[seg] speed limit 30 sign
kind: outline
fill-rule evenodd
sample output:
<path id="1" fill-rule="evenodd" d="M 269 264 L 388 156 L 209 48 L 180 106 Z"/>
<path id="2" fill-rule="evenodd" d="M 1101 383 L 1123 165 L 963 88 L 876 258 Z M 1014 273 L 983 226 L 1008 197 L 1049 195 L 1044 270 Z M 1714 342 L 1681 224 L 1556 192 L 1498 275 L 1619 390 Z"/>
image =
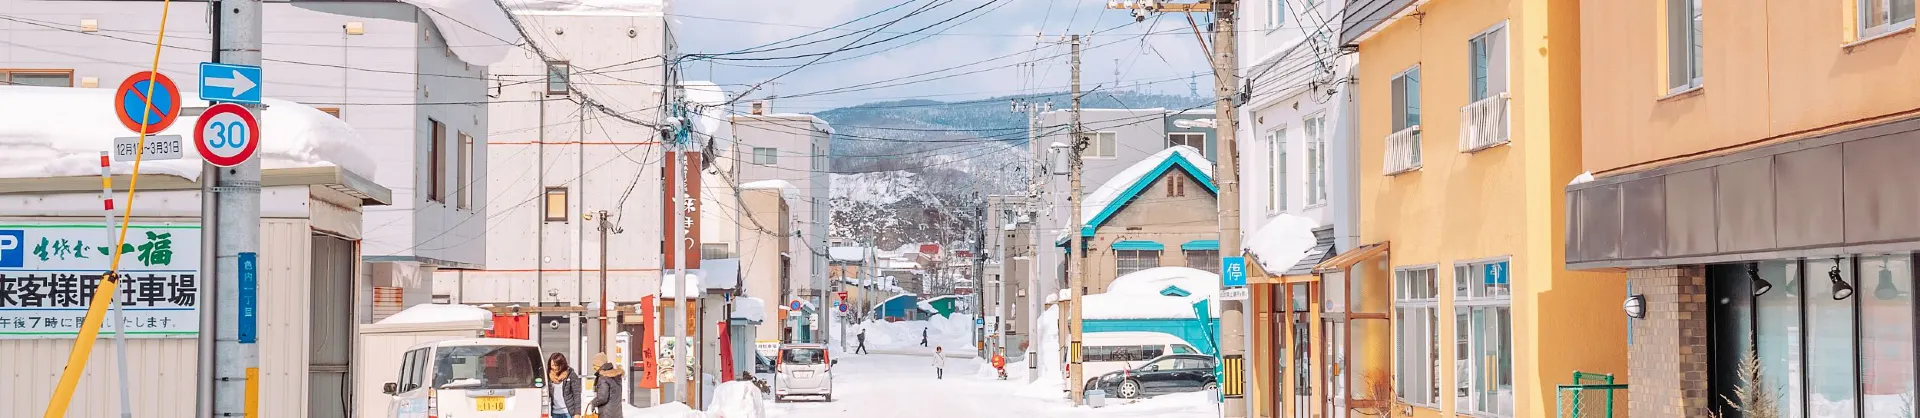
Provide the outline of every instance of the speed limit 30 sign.
<path id="1" fill-rule="evenodd" d="M 198 119 L 194 132 L 196 148 L 207 162 L 222 167 L 234 167 L 252 158 L 258 148 L 259 128 L 257 120 L 249 110 L 239 105 L 228 103 L 222 103 L 207 108 Z"/>

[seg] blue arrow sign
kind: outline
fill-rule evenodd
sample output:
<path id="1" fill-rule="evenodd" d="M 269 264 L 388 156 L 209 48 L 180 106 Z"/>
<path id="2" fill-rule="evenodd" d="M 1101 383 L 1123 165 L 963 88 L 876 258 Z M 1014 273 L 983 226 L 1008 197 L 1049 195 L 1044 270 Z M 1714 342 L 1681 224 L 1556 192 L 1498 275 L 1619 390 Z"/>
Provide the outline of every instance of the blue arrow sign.
<path id="1" fill-rule="evenodd" d="M 256 104 L 261 102 L 261 86 L 262 74 L 261 67 L 253 66 L 203 62 L 200 66 L 199 91 L 200 98 L 206 101 Z"/>

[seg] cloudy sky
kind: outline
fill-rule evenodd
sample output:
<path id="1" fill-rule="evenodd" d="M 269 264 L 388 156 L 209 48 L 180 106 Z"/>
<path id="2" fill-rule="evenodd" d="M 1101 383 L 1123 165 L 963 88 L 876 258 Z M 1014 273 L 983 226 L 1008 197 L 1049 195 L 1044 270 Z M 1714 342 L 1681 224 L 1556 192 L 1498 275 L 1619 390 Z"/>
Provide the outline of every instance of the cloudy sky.
<path id="1" fill-rule="evenodd" d="M 1083 88 L 1119 83 L 1121 89 L 1187 94 L 1195 73 L 1203 95 L 1210 84 L 1203 54 L 1185 19 L 1173 14 L 1136 23 L 1127 11 L 1104 9 L 1104 0 L 684 0 L 674 2 L 670 12 L 678 23 L 675 32 L 683 54 L 723 54 L 780 42 L 774 48 L 819 40 L 812 45 L 736 54 L 686 64 L 686 79 L 721 82 L 734 95 L 754 84 L 780 77 L 750 94 L 754 99 L 769 94 L 786 97 L 775 101 L 774 108 L 787 112 L 809 112 L 876 101 L 922 98 L 951 101 L 1017 94 L 1030 91 L 1065 91 L 1070 77 L 1063 33 L 1094 34 L 1083 43 Z M 823 56 L 808 56 L 903 35 L 897 39 Z M 896 21 L 877 33 L 857 32 Z M 821 61 L 781 76 L 817 57 Z M 838 29 L 822 29 L 861 19 Z M 1044 42 L 1035 40 L 1038 33 L 1047 33 Z M 818 31 L 822 32 L 791 41 L 786 40 Z"/>

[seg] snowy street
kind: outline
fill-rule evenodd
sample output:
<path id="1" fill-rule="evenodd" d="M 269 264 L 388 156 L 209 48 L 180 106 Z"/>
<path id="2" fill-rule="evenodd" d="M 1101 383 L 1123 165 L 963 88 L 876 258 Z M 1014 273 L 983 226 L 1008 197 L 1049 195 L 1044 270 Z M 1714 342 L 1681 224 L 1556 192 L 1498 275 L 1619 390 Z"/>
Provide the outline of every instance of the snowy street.
<path id="1" fill-rule="evenodd" d="M 867 355 L 838 354 L 839 363 L 834 372 L 835 397 L 832 402 L 822 402 L 814 398 L 798 398 L 767 406 L 768 416 L 783 418 L 826 418 L 903 416 L 968 418 L 981 417 L 1216 417 L 1214 403 L 1203 393 L 1190 393 L 1165 396 L 1125 405 L 1125 401 L 1110 399 L 1105 408 L 1072 408 L 1057 389 L 1028 384 L 1023 377 L 1024 365 L 1010 365 L 1010 380 L 998 380 L 981 359 L 949 358 L 945 379 L 936 379 L 928 355 L 873 354 Z"/>

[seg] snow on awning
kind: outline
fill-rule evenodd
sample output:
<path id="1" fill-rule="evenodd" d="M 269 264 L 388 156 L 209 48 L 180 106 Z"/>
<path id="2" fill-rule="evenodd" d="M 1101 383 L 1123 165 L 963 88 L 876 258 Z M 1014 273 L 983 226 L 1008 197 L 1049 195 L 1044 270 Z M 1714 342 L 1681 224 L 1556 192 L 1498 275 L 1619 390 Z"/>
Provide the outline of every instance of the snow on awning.
<path id="1" fill-rule="evenodd" d="M 0 86 L 0 122 L 0 178 L 31 178 L 99 175 L 98 153 L 112 148 L 115 137 L 132 136 L 113 114 L 113 89 L 101 89 Z M 362 147 L 368 144 L 352 127 L 337 118 L 305 105 L 267 97 L 263 102 L 268 108 L 259 114 L 263 138 L 256 152 L 263 169 L 333 166 L 367 179 L 375 178 L 377 163 Z M 142 161 L 141 174 L 161 174 L 197 181 L 204 161 L 189 142 L 178 160 Z M 193 137 L 194 121 L 183 117 L 159 135 L 180 135 L 188 142 Z M 181 102 L 182 113 L 211 106 L 207 101 L 188 99 Z M 132 163 L 114 163 L 114 174 L 132 174 Z M 198 97 L 195 92 L 181 91 L 182 97 Z"/>
<path id="2" fill-rule="evenodd" d="M 766 304 L 764 300 L 752 297 L 738 297 L 733 300 L 733 312 L 731 318 L 745 320 L 756 323 L 765 321 L 766 315 Z"/>
<path id="3" fill-rule="evenodd" d="M 1307 252 L 1318 243 L 1312 231 L 1318 224 L 1311 219 L 1291 214 L 1282 214 L 1272 218 L 1256 232 L 1245 237 L 1245 251 L 1252 255 L 1262 269 L 1269 272 L 1285 272 L 1307 256 Z"/>
<path id="4" fill-rule="evenodd" d="M 418 304 L 403 310 L 377 322 L 379 324 L 415 324 L 472 321 L 490 321 L 493 317 L 492 312 L 482 308 L 468 305 L 456 304 Z"/>
<path id="5" fill-rule="evenodd" d="M 739 283 L 740 260 L 736 258 L 726 259 L 706 259 L 701 261 L 701 272 L 707 273 L 699 277 L 704 288 L 709 290 L 718 289 L 735 289 Z"/>
<path id="6" fill-rule="evenodd" d="M 671 272 L 662 273 L 662 278 L 659 296 L 663 299 L 677 299 L 682 298 L 682 294 L 697 298 L 703 295 L 705 291 L 701 278 L 706 274 L 700 269 L 686 269 L 685 274 L 693 280 L 681 280 Z M 676 289 L 686 289 L 683 291 L 676 291 Z"/>

